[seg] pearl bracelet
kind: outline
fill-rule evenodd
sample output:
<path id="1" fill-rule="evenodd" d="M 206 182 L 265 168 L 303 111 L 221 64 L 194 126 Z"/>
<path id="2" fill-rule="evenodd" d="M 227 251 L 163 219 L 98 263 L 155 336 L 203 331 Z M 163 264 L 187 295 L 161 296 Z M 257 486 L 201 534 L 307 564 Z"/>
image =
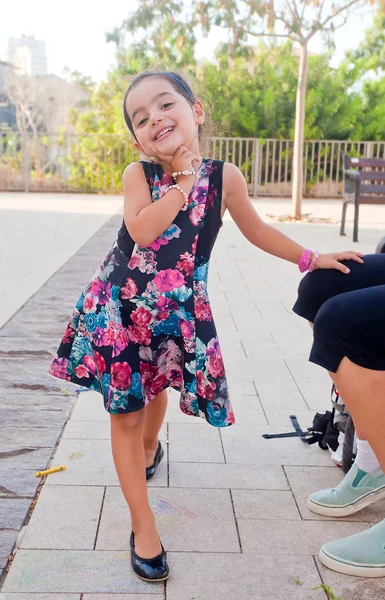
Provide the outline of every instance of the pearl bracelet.
<path id="1" fill-rule="evenodd" d="M 319 257 L 321 253 L 318 251 L 314 253 L 313 260 L 312 260 L 310 265 L 308 269 L 308 271 L 309 273 L 313 271 L 314 271 L 315 268 Z"/>
<path id="2" fill-rule="evenodd" d="M 179 210 L 184 211 L 186 211 L 188 207 L 188 202 L 189 198 L 187 193 L 177 184 L 176 184 L 169 186 L 166 191 L 167 192 L 172 189 L 177 189 L 183 196 L 185 200 L 183 205 L 181 209 Z"/>
<path id="3" fill-rule="evenodd" d="M 183 171 L 174 172 L 173 171 L 172 176 L 175 180 L 178 176 L 183 175 L 187 176 L 194 175 L 197 180 L 200 177 L 193 171 L 185 170 Z"/>

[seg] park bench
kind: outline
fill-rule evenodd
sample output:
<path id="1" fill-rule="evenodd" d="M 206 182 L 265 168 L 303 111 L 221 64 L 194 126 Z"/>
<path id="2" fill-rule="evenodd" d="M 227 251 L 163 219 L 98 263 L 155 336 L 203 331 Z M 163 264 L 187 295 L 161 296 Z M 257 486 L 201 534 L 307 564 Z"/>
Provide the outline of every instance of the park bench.
<path id="1" fill-rule="evenodd" d="M 343 204 L 341 222 L 340 235 L 345 235 L 345 226 L 347 207 L 349 203 L 354 203 L 354 215 L 353 242 L 358 242 L 359 205 L 363 204 L 385 204 L 385 160 L 376 158 L 351 158 L 345 154 L 344 159 Z"/>

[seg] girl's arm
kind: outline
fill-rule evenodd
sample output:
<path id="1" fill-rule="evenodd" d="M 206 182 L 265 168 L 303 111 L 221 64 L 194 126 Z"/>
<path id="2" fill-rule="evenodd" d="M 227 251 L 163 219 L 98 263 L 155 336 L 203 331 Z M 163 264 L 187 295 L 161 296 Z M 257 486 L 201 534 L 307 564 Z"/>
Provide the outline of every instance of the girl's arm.
<path id="1" fill-rule="evenodd" d="M 268 253 L 296 264 L 298 264 L 304 249 L 303 247 L 273 227 L 263 222 L 255 210 L 249 197 L 246 180 L 240 170 L 233 164 L 225 163 L 223 173 L 223 200 L 233 219 L 243 234 L 250 242 Z M 357 252 L 344 252 L 329 254 L 321 254 L 317 262 L 316 268 L 334 268 L 348 274 L 349 268 L 337 261 L 351 259 L 362 262 L 362 254 Z"/>
<path id="2" fill-rule="evenodd" d="M 131 237 L 140 247 L 147 247 L 165 231 L 172 223 L 182 207 L 185 200 L 179 190 L 171 190 L 156 202 L 152 202 L 149 188 L 142 165 L 138 163 L 133 163 L 126 167 L 123 176 L 124 202 L 124 221 Z M 189 195 L 195 180 L 193 176 L 178 177 L 179 186 Z"/>

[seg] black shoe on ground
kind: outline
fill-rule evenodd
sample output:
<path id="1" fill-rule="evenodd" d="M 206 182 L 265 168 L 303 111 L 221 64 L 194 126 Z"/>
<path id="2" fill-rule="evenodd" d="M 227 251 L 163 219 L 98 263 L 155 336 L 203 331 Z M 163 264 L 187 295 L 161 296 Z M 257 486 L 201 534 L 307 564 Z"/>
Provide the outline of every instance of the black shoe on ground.
<path id="1" fill-rule="evenodd" d="M 152 558 L 147 559 L 139 557 L 135 552 L 134 533 L 131 532 L 130 542 L 131 558 L 131 565 L 134 572 L 140 579 L 149 582 L 159 582 L 167 580 L 169 576 L 169 569 L 166 558 L 166 554 L 162 544 L 161 543 L 162 551 L 159 555 Z"/>
<path id="2" fill-rule="evenodd" d="M 159 464 L 163 458 L 164 456 L 164 451 L 162 446 L 160 442 L 159 441 L 158 445 L 154 459 L 154 460 L 153 464 L 149 467 L 146 468 L 146 480 L 147 480 L 151 479 L 154 475 Z"/>

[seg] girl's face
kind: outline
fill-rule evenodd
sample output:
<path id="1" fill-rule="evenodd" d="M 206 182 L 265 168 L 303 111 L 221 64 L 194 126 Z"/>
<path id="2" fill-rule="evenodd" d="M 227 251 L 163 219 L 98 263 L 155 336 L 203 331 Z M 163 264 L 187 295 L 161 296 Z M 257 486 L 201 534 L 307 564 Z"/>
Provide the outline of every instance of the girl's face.
<path id="1" fill-rule="evenodd" d="M 194 151 L 199 150 L 198 139 L 198 126 L 204 122 L 205 116 L 202 104 L 198 99 L 192 106 L 182 95 L 178 94 L 172 85 L 167 79 L 153 76 L 144 80 L 131 91 L 126 101 L 126 109 L 131 119 L 134 132 L 138 143 L 134 145 L 148 156 L 172 156 L 179 146 L 183 145 Z"/>

